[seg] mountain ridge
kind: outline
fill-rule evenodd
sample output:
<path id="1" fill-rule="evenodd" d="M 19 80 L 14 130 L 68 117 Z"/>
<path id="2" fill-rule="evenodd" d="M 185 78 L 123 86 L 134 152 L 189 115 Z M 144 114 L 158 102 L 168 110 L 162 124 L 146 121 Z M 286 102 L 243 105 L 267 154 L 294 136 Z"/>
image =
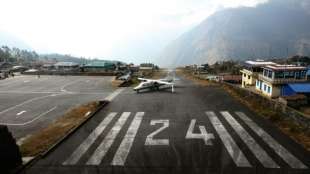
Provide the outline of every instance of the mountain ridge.
<path id="1" fill-rule="evenodd" d="M 308 30 L 310 27 L 310 15 L 309 11 L 310 3 L 305 0 L 296 1 L 294 0 L 272 0 L 256 7 L 242 7 L 222 10 L 210 16 L 197 26 L 174 41 L 166 47 L 157 62 L 161 65 L 170 66 L 177 66 L 196 63 L 213 63 L 217 61 L 228 60 L 239 60 L 263 58 L 282 57 L 286 57 L 298 54 L 301 55 L 310 55 L 310 34 Z"/>

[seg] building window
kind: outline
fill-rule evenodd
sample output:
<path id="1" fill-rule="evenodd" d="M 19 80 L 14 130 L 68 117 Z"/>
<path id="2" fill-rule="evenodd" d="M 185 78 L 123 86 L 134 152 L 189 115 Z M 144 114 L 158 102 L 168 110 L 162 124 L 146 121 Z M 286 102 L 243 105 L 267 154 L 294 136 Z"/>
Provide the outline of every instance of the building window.
<path id="1" fill-rule="evenodd" d="M 281 72 L 276 72 L 275 74 L 275 78 L 283 78 L 284 76 L 283 72 L 279 71 Z"/>
<path id="2" fill-rule="evenodd" d="M 256 85 L 258 88 L 259 84 L 259 81 L 257 79 L 256 81 Z"/>
<path id="3" fill-rule="evenodd" d="M 264 85 L 264 90 L 265 92 L 267 87 L 265 83 Z"/>
<path id="4" fill-rule="evenodd" d="M 302 79 L 306 78 L 306 75 L 307 71 L 301 71 L 300 79 L 301 78 Z"/>
<path id="5" fill-rule="evenodd" d="M 246 74 L 244 74 L 244 77 L 246 77 Z"/>
<path id="6" fill-rule="evenodd" d="M 268 91 L 266 92 L 271 93 L 271 89 L 269 85 L 268 87 Z"/>
<path id="7" fill-rule="evenodd" d="M 272 71 L 268 71 L 268 77 L 271 78 L 272 78 Z"/>
<path id="8" fill-rule="evenodd" d="M 252 77 L 248 76 L 248 80 L 249 79 Z M 239 75 L 239 77 L 240 77 L 240 76 Z"/>

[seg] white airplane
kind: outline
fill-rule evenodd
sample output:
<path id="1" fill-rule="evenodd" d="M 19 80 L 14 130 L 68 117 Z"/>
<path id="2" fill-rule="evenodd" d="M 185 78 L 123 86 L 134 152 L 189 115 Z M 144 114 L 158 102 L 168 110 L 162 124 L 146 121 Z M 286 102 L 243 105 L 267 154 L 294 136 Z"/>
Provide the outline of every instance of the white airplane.
<path id="1" fill-rule="evenodd" d="M 139 81 L 141 81 L 141 83 L 133 89 L 139 93 L 140 90 L 148 89 L 153 90 L 160 90 L 160 87 L 163 86 L 167 86 L 171 87 L 173 93 L 174 91 L 174 83 L 170 83 L 174 80 L 170 79 L 157 79 L 159 80 L 152 79 L 138 78 Z"/>

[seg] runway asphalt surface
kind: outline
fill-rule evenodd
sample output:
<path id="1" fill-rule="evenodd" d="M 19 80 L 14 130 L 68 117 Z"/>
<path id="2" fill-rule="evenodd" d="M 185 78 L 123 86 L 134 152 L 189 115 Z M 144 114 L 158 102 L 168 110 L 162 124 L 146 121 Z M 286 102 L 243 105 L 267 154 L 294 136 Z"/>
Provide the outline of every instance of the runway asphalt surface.
<path id="1" fill-rule="evenodd" d="M 92 118 L 56 149 L 27 169 L 23 173 L 108 173 L 158 173 L 162 174 L 169 173 L 224 173 L 231 174 L 235 173 L 264 174 L 270 173 L 274 174 L 281 173 L 310 173 L 310 157 L 309 153 L 270 123 L 255 114 L 235 100 L 219 87 L 203 87 L 181 78 L 177 83 L 174 94 L 169 90 L 157 92 L 134 93 L 131 88 L 126 88 L 105 108 Z"/>
<path id="2" fill-rule="evenodd" d="M 56 120 L 57 117 L 61 116 L 72 107 L 92 101 L 99 100 L 105 98 L 115 90 L 111 85 L 112 77 L 102 77 L 80 76 L 42 76 L 39 78 L 36 76 L 26 75 L 28 76 L 18 76 L 0 81 L 0 124 L 8 125 L 10 130 L 15 138 L 20 141 L 26 136 L 39 130 L 45 127 L 52 122 Z"/>

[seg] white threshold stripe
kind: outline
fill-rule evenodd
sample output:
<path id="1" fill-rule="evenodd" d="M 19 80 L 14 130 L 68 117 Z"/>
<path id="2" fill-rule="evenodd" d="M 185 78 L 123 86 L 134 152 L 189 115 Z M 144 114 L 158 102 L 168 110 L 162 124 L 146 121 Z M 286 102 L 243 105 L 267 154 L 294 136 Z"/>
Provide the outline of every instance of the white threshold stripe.
<path id="1" fill-rule="evenodd" d="M 206 114 L 208 117 L 219 136 L 225 147 L 232 158 L 235 164 L 239 167 L 251 167 L 251 165 L 240 149 L 232 138 L 227 131 L 223 125 L 217 117 L 214 112 L 206 112 Z"/>
<path id="2" fill-rule="evenodd" d="M 128 155 L 131 149 L 134 140 L 138 130 L 142 121 L 143 115 L 144 117 L 144 112 L 137 112 L 129 128 L 120 145 L 111 163 L 111 165 L 115 165 L 124 166 L 125 163 Z"/>
<path id="3" fill-rule="evenodd" d="M 298 159 L 294 156 L 286 149 L 281 145 L 271 136 L 261 128 L 254 122 L 242 112 L 236 112 L 237 115 L 259 136 L 261 137 L 263 141 L 271 147 L 275 152 L 277 154 L 287 163 L 290 167 L 298 169 L 306 169 L 309 168 Z"/>
<path id="4" fill-rule="evenodd" d="M 255 156 L 261 163 L 264 167 L 269 168 L 280 168 L 272 159 L 266 152 L 265 150 L 260 147 L 257 143 L 248 133 L 232 116 L 229 112 L 225 111 L 221 112 L 221 113 L 223 116 L 236 132 L 247 146 L 248 146 L 251 151 Z"/>
<path id="5" fill-rule="evenodd" d="M 89 165 L 98 165 L 101 163 L 102 159 L 108 151 L 112 145 L 116 137 L 120 131 L 123 125 L 124 125 L 130 114 L 130 112 L 124 112 L 118 120 L 113 127 L 106 136 L 97 148 L 89 159 L 86 164 Z"/>
<path id="6" fill-rule="evenodd" d="M 123 88 L 122 88 L 115 90 L 115 91 L 105 98 L 105 100 L 111 101 L 125 89 Z"/>
<path id="7" fill-rule="evenodd" d="M 103 120 L 89 135 L 76 149 L 67 160 L 63 162 L 63 165 L 73 165 L 77 163 L 83 155 L 95 141 L 102 133 L 108 125 L 113 119 L 116 115 L 117 113 L 115 112 L 111 112 L 113 113 L 108 114 Z"/>

